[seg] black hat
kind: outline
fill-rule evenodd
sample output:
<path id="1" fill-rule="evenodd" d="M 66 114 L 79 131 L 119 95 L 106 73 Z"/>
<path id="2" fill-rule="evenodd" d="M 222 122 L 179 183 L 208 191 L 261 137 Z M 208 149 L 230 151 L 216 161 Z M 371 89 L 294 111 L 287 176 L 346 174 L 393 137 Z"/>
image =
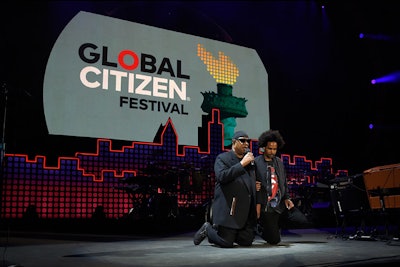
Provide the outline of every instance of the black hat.
<path id="1" fill-rule="evenodd" d="M 232 138 L 233 139 L 237 139 L 241 137 L 246 137 L 248 138 L 247 132 L 246 134 L 244 131 L 238 131 L 236 132 L 235 132 Z"/>

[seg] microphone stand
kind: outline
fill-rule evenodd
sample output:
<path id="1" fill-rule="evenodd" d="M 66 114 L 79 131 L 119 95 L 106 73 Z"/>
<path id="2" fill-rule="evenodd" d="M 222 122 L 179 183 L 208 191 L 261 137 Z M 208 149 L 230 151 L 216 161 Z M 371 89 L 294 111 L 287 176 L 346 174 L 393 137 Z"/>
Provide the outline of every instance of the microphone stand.
<path id="1" fill-rule="evenodd" d="M 6 125 L 7 109 L 8 91 L 6 83 L 3 83 L 1 87 L 2 89 L 1 93 L 4 93 L 4 111 L 3 118 L 2 133 L 2 137 L 0 151 L 0 203 L 0 210 L 1 212 L 2 204 L 2 197 L 3 185 L 3 181 L 5 170 L 5 150 L 6 152 L 5 145 L 5 135 Z M 7 263 L 8 266 L 19 266 L 21 265 Z M 9 235 L 9 231 L 10 231 L 8 223 L 7 224 L 7 236 Z M 6 245 L 5 243 L 6 249 L 8 245 L 8 240 Z M 0 220 L 0 224 L 3 221 L 5 220 Z"/>
<path id="2" fill-rule="evenodd" d="M 3 83 L 2 88 L 4 92 L 5 96 L 4 97 L 4 107 L 3 122 L 2 133 L 1 152 L 1 159 L 0 164 L 1 162 L 1 166 L 3 169 L 3 163 L 5 155 L 5 138 L 6 122 L 7 108 L 8 92 L 7 87 L 5 83 Z"/>
<path id="3" fill-rule="evenodd" d="M 5 135 L 6 125 L 7 105 L 8 91 L 5 83 L 3 83 L 2 86 L 2 90 L 4 93 L 4 110 L 3 121 L 2 134 L 2 138 L 0 150 L 0 177 L 0 210 L 2 206 L 2 203 L 1 198 L 2 200 L 3 182 L 5 163 L 4 164 L 5 155 Z"/>

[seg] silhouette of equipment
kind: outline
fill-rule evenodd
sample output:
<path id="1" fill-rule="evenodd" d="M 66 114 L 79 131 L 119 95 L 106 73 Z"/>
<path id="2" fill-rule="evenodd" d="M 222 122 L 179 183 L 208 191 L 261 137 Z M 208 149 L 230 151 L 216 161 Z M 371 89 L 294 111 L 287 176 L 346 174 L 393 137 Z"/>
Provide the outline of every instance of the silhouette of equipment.
<path id="1" fill-rule="evenodd" d="M 363 175 L 371 209 L 383 209 L 400 208 L 400 164 L 395 164 L 389 165 L 375 167 L 364 171 Z"/>
<path id="2" fill-rule="evenodd" d="M 363 180 L 361 174 L 355 174 L 357 175 L 335 178 L 330 180 L 330 190 L 331 200 L 336 221 L 336 226 L 341 225 L 341 236 L 345 235 L 345 228 L 350 221 L 357 221 L 361 230 L 365 227 L 365 221 L 368 209 L 368 201 Z"/>
<path id="3" fill-rule="evenodd" d="M 389 239 L 389 219 L 392 218 L 392 223 L 394 222 L 397 226 L 398 231 L 397 235 L 399 235 L 400 221 L 399 222 L 400 194 L 400 164 L 393 164 L 389 165 L 379 166 L 363 171 L 363 175 L 368 197 L 370 207 L 372 211 L 378 211 L 384 220 L 385 228 L 385 239 Z M 398 236 L 393 239 L 398 243 Z"/>
<path id="4" fill-rule="evenodd" d="M 120 185 L 113 187 L 117 190 L 122 190 L 129 194 L 132 200 L 133 206 L 130 210 L 127 216 L 136 219 L 152 217 L 156 218 L 161 217 L 176 217 L 178 214 L 178 193 L 191 195 L 201 193 L 203 189 L 203 182 L 207 175 L 199 168 L 194 167 L 193 164 L 184 162 L 177 166 L 171 166 L 167 163 L 163 162 L 151 161 L 145 167 L 138 170 L 136 176 L 134 175 L 120 179 Z"/>

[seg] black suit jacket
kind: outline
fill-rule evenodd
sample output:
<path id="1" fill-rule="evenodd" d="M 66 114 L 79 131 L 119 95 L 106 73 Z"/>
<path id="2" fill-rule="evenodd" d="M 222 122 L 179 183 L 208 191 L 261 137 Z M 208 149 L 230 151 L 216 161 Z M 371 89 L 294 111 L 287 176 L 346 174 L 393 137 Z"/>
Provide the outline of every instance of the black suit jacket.
<path id="1" fill-rule="evenodd" d="M 232 150 L 231 151 L 222 153 L 217 156 L 214 166 L 215 176 L 215 187 L 214 198 L 212 206 L 212 221 L 215 224 L 234 229 L 239 229 L 243 228 L 248 220 L 251 224 L 255 225 L 256 221 L 255 204 L 255 178 L 253 166 L 249 165 L 245 168 L 240 164 L 240 160 Z"/>

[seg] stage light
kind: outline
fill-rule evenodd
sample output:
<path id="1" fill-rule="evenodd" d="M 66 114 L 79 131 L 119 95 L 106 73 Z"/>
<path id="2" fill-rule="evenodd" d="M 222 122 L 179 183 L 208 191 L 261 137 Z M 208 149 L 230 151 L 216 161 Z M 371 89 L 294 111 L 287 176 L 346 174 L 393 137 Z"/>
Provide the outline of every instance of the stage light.
<path id="1" fill-rule="evenodd" d="M 377 78 L 371 80 L 371 84 L 386 83 L 396 83 L 400 82 L 400 71 L 396 71 L 381 77 Z"/>
<path id="2" fill-rule="evenodd" d="M 321 0 L 319 4 L 321 8 L 321 9 L 325 9 L 326 6 L 328 1 L 326 0 Z"/>
<path id="3" fill-rule="evenodd" d="M 369 125 L 369 129 L 372 130 L 374 128 L 374 124 L 370 123 Z"/>
<path id="4" fill-rule="evenodd" d="M 391 41 L 395 40 L 395 38 L 391 36 L 382 34 L 377 34 L 363 33 L 359 33 L 359 38 L 362 39 L 368 39 L 384 41 Z"/>

